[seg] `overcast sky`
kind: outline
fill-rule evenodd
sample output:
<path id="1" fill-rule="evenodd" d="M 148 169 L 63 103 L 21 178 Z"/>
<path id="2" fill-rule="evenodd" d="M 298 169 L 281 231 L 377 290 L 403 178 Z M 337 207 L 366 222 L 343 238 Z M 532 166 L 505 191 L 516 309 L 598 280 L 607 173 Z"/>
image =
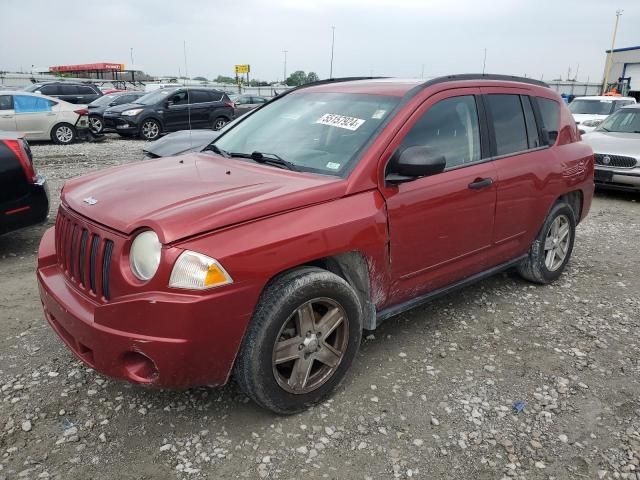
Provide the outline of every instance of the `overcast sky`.
<path id="1" fill-rule="evenodd" d="M 232 76 L 234 63 L 250 63 L 253 79 L 280 80 L 283 74 L 283 50 L 287 50 L 287 71 L 301 70 L 314 71 L 323 79 L 330 74 L 331 25 L 335 26 L 334 76 L 375 75 L 414 77 L 429 77 L 445 74 L 481 71 L 485 46 L 487 50 L 486 72 L 532 76 L 548 80 L 561 76 L 565 79 L 569 67 L 573 77 L 579 64 L 578 80 L 602 81 L 605 51 L 609 47 L 617 8 L 623 9 L 615 47 L 640 45 L 640 0 L 245 0 L 218 1 L 192 0 L 106 0 L 97 2 L 82 0 L 0 0 L 0 15 L 4 20 L 0 32 L 0 70 L 18 71 L 55 65 L 101 62 L 130 63 L 130 48 L 133 48 L 134 64 L 151 75 L 177 75 L 179 68 L 184 75 L 183 41 L 186 41 L 188 75 L 211 78 L 220 74 Z"/>

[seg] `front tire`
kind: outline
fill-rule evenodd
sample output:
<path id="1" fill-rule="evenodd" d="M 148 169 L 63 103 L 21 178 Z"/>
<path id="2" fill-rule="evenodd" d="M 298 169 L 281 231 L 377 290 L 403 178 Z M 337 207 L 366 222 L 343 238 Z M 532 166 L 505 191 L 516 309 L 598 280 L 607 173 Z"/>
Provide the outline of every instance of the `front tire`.
<path id="1" fill-rule="evenodd" d="M 576 227 L 575 213 L 567 203 L 556 203 L 549 213 L 537 237 L 531 246 L 526 259 L 518 267 L 519 274 L 524 278 L 535 283 L 546 284 L 553 282 L 561 275 L 569 260 L 573 249 Z"/>
<path id="2" fill-rule="evenodd" d="M 358 350 L 362 332 L 362 312 L 360 302 L 355 292 L 347 282 L 333 273 L 317 268 L 306 267 L 285 273 L 271 282 L 262 294 L 238 355 L 234 371 L 235 380 L 246 394 L 261 406 L 279 414 L 293 414 L 320 402 L 332 392 L 344 377 Z"/>
<path id="3" fill-rule="evenodd" d="M 54 126 L 51 132 L 51 138 L 54 143 L 58 144 L 65 145 L 73 143 L 77 135 L 75 127 L 73 125 L 66 123 L 61 123 Z"/>
<path id="4" fill-rule="evenodd" d="M 160 135 L 161 131 L 161 127 L 158 121 L 152 119 L 144 120 L 140 128 L 140 136 L 144 139 L 149 141 L 156 140 Z"/>

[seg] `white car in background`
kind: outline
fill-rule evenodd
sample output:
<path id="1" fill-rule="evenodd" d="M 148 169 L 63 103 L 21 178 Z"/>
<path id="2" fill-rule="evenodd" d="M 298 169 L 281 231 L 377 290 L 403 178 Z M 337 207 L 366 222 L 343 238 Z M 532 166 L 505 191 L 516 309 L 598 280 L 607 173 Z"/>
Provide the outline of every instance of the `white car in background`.
<path id="1" fill-rule="evenodd" d="M 573 115 L 575 121 L 582 133 L 587 133 L 592 131 L 605 119 L 611 114 L 617 111 L 624 106 L 637 103 L 634 97 L 597 96 L 585 96 L 583 97 L 577 97 L 567 106 Z"/>
<path id="2" fill-rule="evenodd" d="M 59 144 L 70 144 L 80 136 L 84 136 L 88 130 L 89 126 L 88 111 L 85 106 L 73 104 L 51 97 L 22 91 L 0 90 L 0 130 L 6 131 L 23 132 L 29 141 L 36 140 L 52 141 Z"/>

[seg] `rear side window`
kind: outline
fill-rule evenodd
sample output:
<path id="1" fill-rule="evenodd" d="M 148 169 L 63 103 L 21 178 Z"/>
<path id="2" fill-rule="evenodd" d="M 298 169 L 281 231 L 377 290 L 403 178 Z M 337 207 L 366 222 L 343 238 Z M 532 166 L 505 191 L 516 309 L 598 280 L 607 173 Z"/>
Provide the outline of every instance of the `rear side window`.
<path id="1" fill-rule="evenodd" d="M 215 92 L 211 91 L 212 92 L 208 92 L 210 99 L 209 101 L 216 101 L 214 102 L 222 101 L 223 99 L 224 94 L 219 92 Z"/>
<path id="2" fill-rule="evenodd" d="M 39 89 L 39 90 L 42 94 L 47 95 L 57 95 L 61 94 L 61 91 L 58 85 L 46 85 Z"/>
<path id="3" fill-rule="evenodd" d="M 449 168 L 477 161 L 481 159 L 479 125 L 476 104 L 474 96 L 462 96 L 445 99 L 435 104 L 421 117 L 404 138 L 400 148 L 403 149 L 414 146 L 429 146 L 445 157 L 446 161 L 446 168 Z"/>
<path id="4" fill-rule="evenodd" d="M 78 93 L 84 95 L 95 95 L 96 93 L 91 87 L 87 86 L 77 86 L 76 88 L 78 89 Z"/>
<path id="5" fill-rule="evenodd" d="M 191 90 L 190 93 L 190 97 L 191 103 L 206 103 L 212 101 L 210 96 L 208 92 L 196 90 Z"/>
<path id="6" fill-rule="evenodd" d="M 496 145 L 496 154 L 499 156 L 524 151 L 528 149 L 528 142 L 527 133 L 524 115 L 519 95 L 499 94 L 490 94 L 486 96 L 488 106 L 492 119 Z"/>
<path id="7" fill-rule="evenodd" d="M 0 95 L 0 110 L 13 110 L 13 97 L 10 95 Z"/>
<path id="8" fill-rule="evenodd" d="M 560 108 L 558 102 L 542 97 L 536 97 L 542 119 L 543 127 L 548 131 L 550 142 L 555 143 L 558 135 L 560 116 Z"/>
<path id="9" fill-rule="evenodd" d="M 47 99 L 38 97 L 21 95 L 16 95 L 14 98 L 15 113 L 27 113 L 46 112 L 50 111 L 55 103 Z"/>
<path id="10" fill-rule="evenodd" d="M 76 95 L 80 94 L 79 87 L 78 87 L 74 85 L 60 85 L 59 87 L 60 91 L 59 95 Z"/>
<path id="11" fill-rule="evenodd" d="M 526 128 L 527 130 L 528 144 L 531 149 L 540 147 L 541 145 L 540 139 L 538 133 L 537 126 L 530 98 L 529 96 L 521 96 L 521 99 L 525 117 Z"/>

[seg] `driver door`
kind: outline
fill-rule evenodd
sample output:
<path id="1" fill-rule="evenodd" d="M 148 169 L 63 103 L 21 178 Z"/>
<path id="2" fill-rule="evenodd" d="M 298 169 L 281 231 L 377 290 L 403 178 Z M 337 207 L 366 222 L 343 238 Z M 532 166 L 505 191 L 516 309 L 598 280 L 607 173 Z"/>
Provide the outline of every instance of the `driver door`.
<path id="1" fill-rule="evenodd" d="M 386 200 L 390 235 L 390 257 L 393 284 L 389 304 L 397 304 L 417 296 L 443 287 L 486 269 L 490 263 L 489 252 L 491 247 L 496 201 L 496 174 L 493 162 L 487 161 L 486 132 L 479 88 L 453 90 L 434 95 L 425 101 L 406 123 L 389 147 L 383 159 L 410 146 L 428 146 L 446 158 L 446 168 L 440 173 L 395 185 L 386 183 L 381 190 Z M 392 166 L 388 164 L 386 174 L 391 173 Z"/>

